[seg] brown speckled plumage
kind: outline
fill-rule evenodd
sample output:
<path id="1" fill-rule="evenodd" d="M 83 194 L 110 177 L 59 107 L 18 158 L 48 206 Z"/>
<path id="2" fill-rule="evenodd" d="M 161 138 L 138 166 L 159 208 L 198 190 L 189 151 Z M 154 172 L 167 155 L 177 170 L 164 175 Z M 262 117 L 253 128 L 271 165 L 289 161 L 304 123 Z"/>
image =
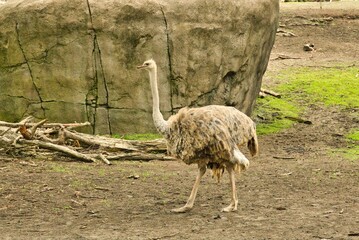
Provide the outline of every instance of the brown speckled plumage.
<path id="1" fill-rule="evenodd" d="M 177 114 L 170 117 L 168 121 L 168 131 L 165 137 L 167 141 L 167 145 L 169 154 L 181 159 L 187 164 L 197 163 L 204 160 L 207 163 L 218 163 L 217 167 L 212 167 L 212 170 L 223 166 L 221 165 L 233 158 L 233 153 L 236 148 L 247 143 L 252 155 L 256 155 L 258 151 L 257 139 L 255 127 L 255 123 L 247 116 L 238 110 L 232 107 L 213 105 L 197 108 L 182 108 Z"/>

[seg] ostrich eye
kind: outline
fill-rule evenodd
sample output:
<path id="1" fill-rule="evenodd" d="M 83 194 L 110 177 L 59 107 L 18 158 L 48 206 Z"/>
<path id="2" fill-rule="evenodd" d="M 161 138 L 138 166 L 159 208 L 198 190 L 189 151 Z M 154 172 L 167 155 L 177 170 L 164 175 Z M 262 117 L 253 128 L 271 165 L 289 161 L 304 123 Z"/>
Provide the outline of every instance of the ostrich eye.
<path id="1" fill-rule="evenodd" d="M 146 66 L 150 65 L 148 64 L 150 63 L 145 63 Z"/>

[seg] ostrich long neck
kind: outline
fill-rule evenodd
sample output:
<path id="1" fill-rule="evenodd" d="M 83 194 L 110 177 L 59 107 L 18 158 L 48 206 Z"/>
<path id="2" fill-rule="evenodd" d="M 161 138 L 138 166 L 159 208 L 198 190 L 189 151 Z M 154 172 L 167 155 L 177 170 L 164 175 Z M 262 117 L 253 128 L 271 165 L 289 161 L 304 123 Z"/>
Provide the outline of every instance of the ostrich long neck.
<path id="1" fill-rule="evenodd" d="M 157 82 L 157 67 L 156 67 L 150 71 L 149 72 L 151 88 L 153 101 L 153 118 L 154 124 L 156 128 L 162 135 L 166 133 L 167 127 L 167 123 L 164 119 L 159 107 L 159 96 Z"/>

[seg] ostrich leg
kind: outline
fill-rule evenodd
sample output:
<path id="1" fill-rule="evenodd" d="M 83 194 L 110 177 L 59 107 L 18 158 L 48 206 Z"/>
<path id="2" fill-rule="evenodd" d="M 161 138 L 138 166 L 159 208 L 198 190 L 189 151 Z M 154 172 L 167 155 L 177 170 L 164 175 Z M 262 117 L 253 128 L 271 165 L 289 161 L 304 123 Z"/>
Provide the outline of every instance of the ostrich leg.
<path id="1" fill-rule="evenodd" d="M 238 199 L 236 191 L 235 180 L 235 173 L 233 168 L 233 164 L 232 166 L 227 166 L 227 170 L 229 174 L 232 191 L 232 200 L 229 206 L 222 209 L 221 211 L 224 212 L 237 211 Z"/>
<path id="2" fill-rule="evenodd" d="M 192 209 L 196 196 L 200 182 L 201 179 L 204 174 L 205 174 L 206 170 L 206 165 L 198 165 L 198 173 L 193 187 L 190 195 L 185 206 L 171 210 L 171 212 L 179 213 L 183 213 L 188 211 Z"/>

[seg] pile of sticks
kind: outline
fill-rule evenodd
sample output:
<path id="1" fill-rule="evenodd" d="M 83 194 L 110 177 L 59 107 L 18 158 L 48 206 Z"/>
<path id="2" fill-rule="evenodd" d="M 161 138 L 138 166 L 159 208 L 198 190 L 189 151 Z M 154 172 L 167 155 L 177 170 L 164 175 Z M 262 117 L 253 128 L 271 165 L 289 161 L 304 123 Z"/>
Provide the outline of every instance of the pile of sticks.
<path id="1" fill-rule="evenodd" d="M 175 159 L 166 155 L 166 146 L 165 141 L 161 139 L 150 141 L 133 141 L 101 136 L 97 136 L 78 132 L 73 129 L 81 127 L 90 126 L 90 122 L 80 123 L 47 123 L 46 119 L 40 121 L 36 123 L 32 123 L 32 118 L 29 117 L 17 123 L 11 123 L 0 120 L 0 151 L 18 157 L 27 152 L 31 152 L 37 155 L 53 153 L 65 155 L 82 161 L 91 162 L 101 161 L 110 165 L 112 160 L 140 160 L 144 161 L 157 160 L 173 160 Z"/>

